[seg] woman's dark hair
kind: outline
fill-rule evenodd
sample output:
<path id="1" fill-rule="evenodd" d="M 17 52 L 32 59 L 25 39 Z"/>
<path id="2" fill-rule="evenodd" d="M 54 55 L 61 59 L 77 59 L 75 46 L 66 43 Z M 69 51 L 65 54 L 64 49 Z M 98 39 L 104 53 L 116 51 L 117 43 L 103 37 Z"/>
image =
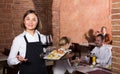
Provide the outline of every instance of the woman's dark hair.
<path id="1" fill-rule="evenodd" d="M 38 20 L 37 25 L 35 29 L 38 29 L 40 21 L 40 19 L 36 11 L 34 10 L 30 10 L 26 11 L 26 12 L 23 16 L 22 22 L 21 26 L 25 29 L 26 29 L 24 22 L 24 20 L 27 15 L 32 13 L 36 15 Z"/>

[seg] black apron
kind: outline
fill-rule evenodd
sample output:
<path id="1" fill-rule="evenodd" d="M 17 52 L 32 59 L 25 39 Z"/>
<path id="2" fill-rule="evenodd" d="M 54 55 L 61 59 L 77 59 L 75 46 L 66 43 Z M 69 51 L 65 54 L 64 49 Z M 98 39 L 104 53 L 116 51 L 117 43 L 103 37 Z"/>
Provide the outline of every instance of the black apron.
<path id="1" fill-rule="evenodd" d="M 20 65 L 20 73 L 18 74 L 47 74 L 47 72 L 45 64 L 45 60 L 44 60 L 40 58 L 40 54 L 43 53 L 43 47 L 40 39 L 40 35 L 38 35 L 39 39 L 39 42 L 28 42 L 27 38 L 26 37 L 25 35 L 24 38 L 27 44 L 26 49 L 26 54 L 25 58 L 28 59 L 27 62 L 22 62 Z"/>

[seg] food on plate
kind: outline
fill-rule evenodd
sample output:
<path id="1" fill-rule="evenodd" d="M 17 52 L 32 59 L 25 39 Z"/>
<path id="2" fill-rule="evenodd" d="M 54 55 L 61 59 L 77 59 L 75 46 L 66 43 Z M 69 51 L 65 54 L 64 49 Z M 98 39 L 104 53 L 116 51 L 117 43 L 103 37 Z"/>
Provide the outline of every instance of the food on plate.
<path id="1" fill-rule="evenodd" d="M 66 51 L 62 50 L 56 49 L 58 50 L 53 50 L 48 56 L 47 54 L 47 59 L 59 59 L 66 53 L 64 52 Z"/>
<path id="2" fill-rule="evenodd" d="M 65 53 L 64 50 L 60 50 L 58 49 L 56 50 L 58 54 L 64 54 Z"/>
<path id="3" fill-rule="evenodd" d="M 53 54 L 49 54 L 48 57 L 49 58 L 53 58 L 55 56 Z"/>

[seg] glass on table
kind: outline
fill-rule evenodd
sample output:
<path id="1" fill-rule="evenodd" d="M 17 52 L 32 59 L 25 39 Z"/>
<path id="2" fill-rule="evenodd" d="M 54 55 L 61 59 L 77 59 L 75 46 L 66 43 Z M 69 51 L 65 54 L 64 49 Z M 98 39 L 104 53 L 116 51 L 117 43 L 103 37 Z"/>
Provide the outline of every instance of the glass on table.
<path id="1" fill-rule="evenodd" d="M 79 57 L 75 57 L 75 60 L 73 65 L 75 69 L 76 68 L 78 67 L 80 62 L 80 58 Z"/>

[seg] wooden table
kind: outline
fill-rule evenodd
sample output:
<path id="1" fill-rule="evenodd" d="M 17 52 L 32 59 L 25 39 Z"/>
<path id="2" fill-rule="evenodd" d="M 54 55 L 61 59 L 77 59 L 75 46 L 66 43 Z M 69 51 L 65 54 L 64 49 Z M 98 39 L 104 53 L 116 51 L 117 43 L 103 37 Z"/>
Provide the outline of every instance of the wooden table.
<path id="1" fill-rule="evenodd" d="M 101 67 L 95 67 L 88 65 L 80 65 L 76 67 L 76 74 L 112 74 L 111 70 Z"/>

